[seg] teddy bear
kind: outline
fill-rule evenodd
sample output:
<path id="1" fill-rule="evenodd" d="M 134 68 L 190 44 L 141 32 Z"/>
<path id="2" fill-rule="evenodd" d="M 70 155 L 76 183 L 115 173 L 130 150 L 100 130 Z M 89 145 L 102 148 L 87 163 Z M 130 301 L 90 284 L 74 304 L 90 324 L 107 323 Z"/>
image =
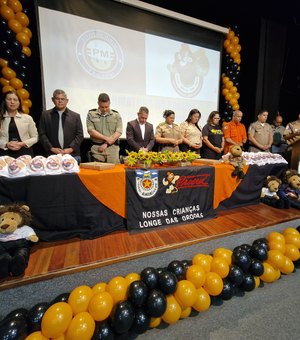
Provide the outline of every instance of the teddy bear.
<path id="1" fill-rule="evenodd" d="M 3 279 L 8 276 L 18 276 L 24 274 L 26 268 L 28 264 L 30 253 L 31 242 L 36 243 L 39 239 L 34 230 L 29 225 L 32 220 L 30 209 L 27 205 L 18 204 L 0 205 L 0 279 Z"/>
<path id="2" fill-rule="evenodd" d="M 290 203 L 290 206 L 295 208 L 300 209 L 300 176 L 297 171 L 293 169 L 289 169 L 284 172 L 282 176 L 283 184 L 280 189 L 278 193 L 279 196 L 283 198 L 288 199 Z"/>
<path id="3" fill-rule="evenodd" d="M 178 192 L 178 190 L 176 186 L 176 182 L 179 178 L 179 176 L 177 175 L 173 175 L 175 174 L 171 172 L 167 172 L 167 176 L 162 181 L 163 185 L 167 186 L 166 193 L 169 194 Z"/>
<path id="4" fill-rule="evenodd" d="M 265 180 L 263 188 L 262 186 L 261 194 L 260 199 L 261 197 L 261 202 L 274 207 L 281 209 L 285 208 L 286 209 L 290 208 L 290 203 L 288 199 L 287 198 L 279 197 L 278 194 L 279 189 L 282 183 L 282 182 L 278 177 L 269 175 Z"/>
<path id="5" fill-rule="evenodd" d="M 233 177 L 237 176 L 239 179 L 243 179 L 245 176 L 244 171 L 243 173 L 243 168 L 246 163 L 243 157 L 242 156 L 243 151 L 241 146 L 235 144 L 231 146 L 229 150 L 229 154 L 228 154 L 223 158 L 225 163 L 231 164 L 234 168 L 234 170 L 231 174 L 232 178 Z"/>

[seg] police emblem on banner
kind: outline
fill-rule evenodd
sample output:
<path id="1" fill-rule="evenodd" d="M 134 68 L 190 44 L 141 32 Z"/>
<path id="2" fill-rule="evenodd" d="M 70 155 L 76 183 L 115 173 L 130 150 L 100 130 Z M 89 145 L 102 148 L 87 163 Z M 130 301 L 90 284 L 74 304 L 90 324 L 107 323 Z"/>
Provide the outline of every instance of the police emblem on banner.
<path id="1" fill-rule="evenodd" d="M 137 170 L 135 171 L 136 175 L 136 190 L 139 196 L 143 198 L 148 198 L 152 197 L 157 193 L 158 189 L 158 171 L 156 170 L 146 170 L 148 171 L 141 170 Z"/>

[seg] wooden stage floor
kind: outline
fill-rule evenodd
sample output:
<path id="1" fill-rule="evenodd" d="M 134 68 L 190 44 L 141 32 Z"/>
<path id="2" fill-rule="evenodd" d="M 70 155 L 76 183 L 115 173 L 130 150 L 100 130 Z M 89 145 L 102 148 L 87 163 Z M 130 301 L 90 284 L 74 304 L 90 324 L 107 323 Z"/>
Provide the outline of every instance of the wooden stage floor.
<path id="1" fill-rule="evenodd" d="M 130 233 L 126 231 L 115 232 L 92 240 L 85 240 L 75 239 L 50 243 L 40 242 L 32 248 L 29 264 L 23 277 L 9 278 L 0 282 L 0 290 L 7 289 L 26 284 L 103 266 L 177 248 L 183 247 L 213 239 L 257 229 L 300 218 L 300 211 L 296 209 L 278 209 L 262 204 L 258 204 L 219 212 L 217 217 L 188 224 L 154 229 L 154 228 L 141 232 Z"/>

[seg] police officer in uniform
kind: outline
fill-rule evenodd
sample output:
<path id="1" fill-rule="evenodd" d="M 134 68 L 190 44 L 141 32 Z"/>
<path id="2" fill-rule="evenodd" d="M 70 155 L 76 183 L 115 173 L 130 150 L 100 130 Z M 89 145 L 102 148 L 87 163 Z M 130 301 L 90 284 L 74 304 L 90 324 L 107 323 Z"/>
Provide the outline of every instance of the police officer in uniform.
<path id="1" fill-rule="evenodd" d="M 258 114 L 258 120 L 250 125 L 248 130 L 249 148 L 249 152 L 266 152 L 270 151 L 271 146 L 273 143 L 273 131 L 271 125 L 266 122 L 268 117 L 268 111 L 262 109 Z"/>
<path id="2" fill-rule="evenodd" d="M 117 164 L 120 163 L 119 154 L 119 145 L 118 140 L 122 133 L 122 118 L 118 112 L 110 108 L 110 98 L 108 94 L 104 93 L 100 93 L 98 97 L 98 108 L 90 110 L 87 116 L 87 130 L 92 140 L 92 145 L 91 149 L 92 157 L 98 161 Z"/>

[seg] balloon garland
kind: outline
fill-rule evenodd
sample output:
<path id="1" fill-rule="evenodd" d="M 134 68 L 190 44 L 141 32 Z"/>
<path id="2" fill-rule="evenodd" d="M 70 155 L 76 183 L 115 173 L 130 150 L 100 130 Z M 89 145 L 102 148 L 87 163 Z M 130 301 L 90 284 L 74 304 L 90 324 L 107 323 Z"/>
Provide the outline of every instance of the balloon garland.
<path id="1" fill-rule="evenodd" d="M 201 253 L 194 255 L 193 260 L 171 261 L 166 268 L 146 267 L 139 273 L 130 273 L 124 277 L 118 276 L 112 278 L 108 283 L 100 282 L 92 287 L 86 285 L 78 286 L 69 293 L 62 293 L 49 303 L 38 303 L 29 310 L 22 308 L 17 309 L 9 313 L 0 323 L 0 339 L 46 340 L 53 339 L 75 340 L 92 339 L 113 339 L 119 336 L 136 335 L 141 334 L 152 328 L 158 327 L 163 322 L 170 325 L 190 316 L 192 312 L 200 313 L 208 310 L 213 299 L 229 300 L 240 291 L 249 292 L 268 283 L 276 281 L 283 275 L 291 274 L 300 264 L 300 226 L 296 228 L 289 227 L 280 232 L 274 231 L 270 232 L 267 237 L 254 240 L 251 244 L 243 244 L 236 247 L 232 250 L 225 248 L 216 248 L 211 255 Z"/>
<path id="2" fill-rule="evenodd" d="M 2 46 L 0 54 L 0 65 L 2 77 L 0 79 L 0 83 L 2 87 L 2 93 L 6 93 L 7 91 L 16 90 L 21 100 L 22 112 L 29 114 L 32 104 L 28 90 L 29 86 L 28 81 L 28 59 L 31 55 L 30 44 L 30 40 L 32 37 L 32 32 L 28 27 L 29 23 L 29 19 L 20 1 L 16 0 L 0 0 L 0 14 L 1 18 L 0 27 L 1 35 L 3 39 L 1 42 Z"/>
<path id="3" fill-rule="evenodd" d="M 237 33 L 237 27 L 235 27 L 233 31 L 230 27 L 223 45 L 225 51 L 223 63 L 224 65 L 224 73 L 222 73 L 222 93 L 224 101 L 223 103 L 225 120 L 229 121 L 231 117 L 234 110 L 238 110 L 240 107 L 238 101 L 240 97 L 240 94 L 238 90 L 239 86 L 239 80 L 240 70 L 241 56 L 240 54 L 241 50 L 241 46 L 239 43 L 239 33 Z"/>

